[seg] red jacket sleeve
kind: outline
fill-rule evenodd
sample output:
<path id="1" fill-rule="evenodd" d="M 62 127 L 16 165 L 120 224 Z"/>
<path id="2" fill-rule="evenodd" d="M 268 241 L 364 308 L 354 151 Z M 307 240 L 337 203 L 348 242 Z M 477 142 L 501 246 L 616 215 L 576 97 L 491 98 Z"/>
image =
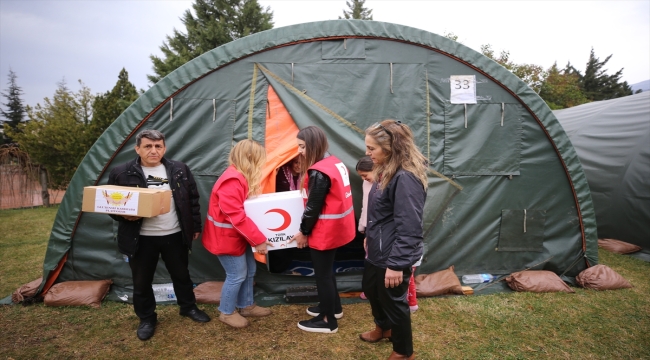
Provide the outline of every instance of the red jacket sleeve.
<path id="1" fill-rule="evenodd" d="M 259 245 L 267 240 L 258 228 L 256 224 L 246 215 L 244 208 L 244 203 L 246 196 L 245 186 L 236 178 L 231 178 L 223 182 L 218 190 L 219 200 L 218 205 L 220 210 L 233 226 L 236 231 L 242 235 L 251 246 Z"/>

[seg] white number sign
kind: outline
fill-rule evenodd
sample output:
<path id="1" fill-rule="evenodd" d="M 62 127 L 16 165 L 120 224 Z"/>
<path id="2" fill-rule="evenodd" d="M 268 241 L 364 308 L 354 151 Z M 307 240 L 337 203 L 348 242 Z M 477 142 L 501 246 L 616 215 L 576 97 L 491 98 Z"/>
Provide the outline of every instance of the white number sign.
<path id="1" fill-rule="evenodd" d="M 450 102 L 453 104 L 477 104 L 476 93 L 476 79 L 474 75 L 452 75 L 450 78 L 451 91 L 450 98 Z"/>

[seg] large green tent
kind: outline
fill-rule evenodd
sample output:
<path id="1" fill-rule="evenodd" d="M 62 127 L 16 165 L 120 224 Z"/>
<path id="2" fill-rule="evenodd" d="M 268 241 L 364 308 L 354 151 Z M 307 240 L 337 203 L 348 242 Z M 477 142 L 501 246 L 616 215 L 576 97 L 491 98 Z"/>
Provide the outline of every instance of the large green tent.
<path id="1" fill-rule="evenodd" d="M 428 273 L 454 266 L 457 274 L 479 273 L 506 274 L 535 265 L 571 277 L 597 262 L 596 224 L 589 189 L 580 163 L 567 136 L 543 100 L 521 80 L 495 62 L 477 52 L 447 38 L 415 28 L 374 21 L 336 20 L 295 25 L 258 33 L 218 47 L 180 67 L 143 94 L 104 133 L 86 155 L 73 178 L 55 219 L 44 263 L 44 277 L 52 279 L 57 272 L 57 281 L 113 279 L 111 298 L 116 300 L 130 293 L 131 274 L 114 241 L 116 225 L 108 215 L 81 212 L 83 186 L 105 184 L 111 168 L 134 158 L 135 134 L 144 129 L 158 129 L 167 135 L 167 156 L 187 163 L 197 179 L 204 213 L 211 188 L 226 167 L 230 148 L 239 140 L 250 138 L 264 144 L 270 111 L 268 98 L 272 88 L 299 128 L 314 124 L 327 132 L 331 151 L 353 170 L 358 158 L 364 155 L 364 129 L 381 119 L 395 118 L 412 127 L 419 147 L 430 163 L 430 183 L 425 211 L 425 255 L 418 273 Z M 256 280 L 258 290 L 277 300 L 288 286 L 315 283 L 310 277 L 273 274 L 260 265 Z M 198 283 L 225 278 L 218 261 L 196 242 L 190 257 L 191 278 Z M 337 274 L 339 291 L 360 291 L 360 271 Z M 361 180 L 353 173 L 352 182 L 356 216 L 360 213 Z M 156 274 L 155 283 L 170 283 L 162 264 Z"/>
<path id="2" fill-rule="evenodd" d="M 641 246 L 644 253 L 637 256 L 650 262 L 650 91 L 642 93 L 609 100 L 589 103 L 567 109 L 553 111 L 569 136 L 582 163 L 592 193 L 598 228 L 599 238 L 613 238 Z"/>

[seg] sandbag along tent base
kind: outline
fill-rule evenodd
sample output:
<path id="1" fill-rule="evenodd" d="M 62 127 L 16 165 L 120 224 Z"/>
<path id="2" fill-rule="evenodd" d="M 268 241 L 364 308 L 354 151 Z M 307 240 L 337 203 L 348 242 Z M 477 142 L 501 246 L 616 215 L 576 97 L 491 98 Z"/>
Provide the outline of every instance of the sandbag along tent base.
<path id="1" fill-rule="evenodd" d="M 167 156 L 190 165 L 199 187 L 204 214 L 211 188 L 226 167 L 229 152 L 235 142 L 249 138 L 264 144 L 270 154 L 265 189 L 273 190 L 274 169 L 294 156 L 296 129 L 311 125 L 320 126 L 328 135 L 331 151 L 353 170 L 357 160 L 364 155 L 364 128 L 386 118 L 398 119 L 413 129 L 419 148 L 428 159 L 430 171 L 428 195 L 425 210 L 425 255 L 418 273 L 431 273 L 454 265 L 457 274 L 479 273 L 506 274 L 540 263 L 537 267 L 570 277 L 597 263 L 596 226 L 588 185 L 574 149 L 554 116 L 537 94 L 504 68 L 481 54 L 449 39 L 419 29 L 374 21 L 338 20 L 296 25 L 258 33 L 221 46 L 185 64 L 148 90 L 109 127 L 86 155 L 73 178 L 55 220 L 44 264 L 44 290 L 54 281 L 113 279 L 111 300 L 130 298 L 131 274 L 114 241 L 116 225 L 108 215 L 80 212 L 83 186 L 105 184 L 111 168 L 134 158 L 135 134 L 144 129 L 158 129 L 167 135 Z M 190 256 L 190 272 L 195 283 L 224 279 L 225 275 L 216 257 L 209 255 L 197 240 Z M 261 263 L 255 283 L 258 290 L 270 294 L 283 294 L 287 287 L 316 283 L 310 277 L 272 274 Z M 360 291 L 360 270 L 337 274 L 339 291 Z M 361 178 L 351 173 L 356 216 L 361 212 Z M 161 266 L 155 275 L 155 283 L 170 283 L 167 272 Z M 361 236 L 350 246 L 359 248 Z M 340 257 L 355 252 L 342 250 Z M 364 252 L 356 252 L 360 260 Z"/>

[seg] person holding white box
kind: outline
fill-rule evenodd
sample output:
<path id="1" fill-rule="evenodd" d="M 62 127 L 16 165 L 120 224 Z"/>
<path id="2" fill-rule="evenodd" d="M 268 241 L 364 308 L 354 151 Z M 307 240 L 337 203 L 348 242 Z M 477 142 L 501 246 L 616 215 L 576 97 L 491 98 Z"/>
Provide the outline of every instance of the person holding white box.
<path id="1" fill-rule="evenodd" d="M 266 159 L 265 149 L 259 144 L 251 140 L 242 140 L 233 147 L 229 160 L 230 165 L 214 185 L 209 202 L 206 225 L 203 234 L 202 242 L 206 250 L 217 256 L 226 273 L 226 277 L 222 290 L 219 308 L 220 313 L 219 320 L 235 328 L 242 328 L 248 326 L 250 322 L 244 317 L 260 317 L 270 315 L 272 310 L 254 305 L 253 286 L 256 264 L 251 247 L 261 254 L 266 254 L 269 243 L 257 226 L 245 213 L 244 202 L 247 198 L 261 194 L 261 171 Z M 236 308 L 241 309 L 237 313 Z"/>
<path id="2" fill-rule="evenodd" d="M 319 127 L 309 126 L 297 132 L 298 151 L 301 156 L 301 173 L 304 180 L 300 187 L 305 199 L 305 209 L 301 221 L 300 230 L 290 241 L 295 241 L 298 248 L 309 247 L 315 274 L 319 305 L 307 308 L 307 313 L 314 317 L 309 320 L 300 321 L 297 326 L 304 331 L 323 333 L 336 333 L 338 329 L 337 319 L 342 317 L 343 313 L 333 268 L 336 249 L 352 241 L 355 236 L 355 220 L 348 169 L 339 159 L 328 153 L 328 142 L 325 133 Z"/>

